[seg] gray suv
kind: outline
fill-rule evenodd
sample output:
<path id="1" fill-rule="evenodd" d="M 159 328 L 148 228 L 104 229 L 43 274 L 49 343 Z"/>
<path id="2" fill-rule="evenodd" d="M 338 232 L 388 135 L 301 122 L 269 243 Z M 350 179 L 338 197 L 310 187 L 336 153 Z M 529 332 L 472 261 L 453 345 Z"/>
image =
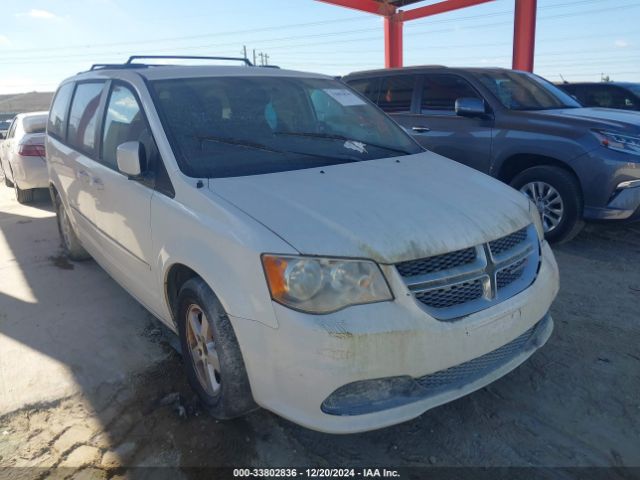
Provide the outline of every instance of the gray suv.
<path id="1" fill-rule="evenodd" d="M 541 77 L 529 73 L 496 68 L 450 68 L 438 66 L 426 66 L 352 73 L 342 79 L 352 88 L 372 100 L 408 131 L 425 148 L 494 176 L 526 194 L 535 202 L 541 214 L 547 239 L 556 242 L 569 240 L 579 232 L 585 220 L 608 220 L 631 221 L 640 219 L 640 112 L 598 108 L 584 108 L 572 97 Z"/>

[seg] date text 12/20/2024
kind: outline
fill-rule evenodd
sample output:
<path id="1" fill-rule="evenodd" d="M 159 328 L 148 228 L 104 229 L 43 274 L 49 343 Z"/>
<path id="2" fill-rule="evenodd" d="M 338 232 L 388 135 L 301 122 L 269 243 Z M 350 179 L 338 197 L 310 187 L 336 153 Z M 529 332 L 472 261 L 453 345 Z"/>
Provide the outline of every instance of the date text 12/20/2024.
<path id="1" fill-rule="evenodd" d="M 316 478 L 399 478 L 400 474 L 397 470 L 381 468 L 312 468 L 303 469 L 287 468 L 277 469 L 279 468 L 262 469 L 258 467 L 253 469 L 234 469 L 233 474 L 234 478 L 291 478 L 295 477 Z"/>

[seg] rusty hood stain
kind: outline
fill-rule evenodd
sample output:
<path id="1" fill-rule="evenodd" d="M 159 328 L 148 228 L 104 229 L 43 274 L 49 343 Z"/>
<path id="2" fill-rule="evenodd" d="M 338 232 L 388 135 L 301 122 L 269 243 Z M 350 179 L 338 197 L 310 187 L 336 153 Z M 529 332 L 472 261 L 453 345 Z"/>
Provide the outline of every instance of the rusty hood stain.
<path id="1" fill-rule="evenodd" d="M 434 255 L 486 242 L 508 234 L 531 223 L 528 201 L 522 194 L 489 176 L 430 152 L 415 155 L 270 174 L 211 180 L 209 188 L 275 232 L 303 254 L 370 258 L 382 263 L 391 263 Z"/>

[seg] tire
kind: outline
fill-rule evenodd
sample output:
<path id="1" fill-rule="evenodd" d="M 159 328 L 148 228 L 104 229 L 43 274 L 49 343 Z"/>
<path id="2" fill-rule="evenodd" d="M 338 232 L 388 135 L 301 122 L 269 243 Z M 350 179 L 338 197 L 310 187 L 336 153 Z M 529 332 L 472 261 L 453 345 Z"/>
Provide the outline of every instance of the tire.
<path id="1" fill-rule="evenodd" d="M 16 199 L 20 204 L 24 204 L 32 202 L 34 198 L 34 193 L 33 189 L 20 189 L 16 183 L 13 184 L 15 191 Z"/>
<path id="2" fill-rule="evenodd" d="M 57 221 L 62 247 L 69 259 L 76 261 L 81 261 L 90 259 L 91 257 L 81 244 L 74 230 L 64 206 L 58 194 L 55 194 L 55 205 L 57 216 Z"/>
<path id="3" fill-rule="evenodd" d="M 510 185 L 528 196 L 536 205 L 541 212 L 546 239 L 551 243 L 559 244 L 570 241 L 582 230 L 584 223 L 582 218 L 583 206 L 583 199 L 577 179 L 569 172 L 561 168 L 543 165 L 530 168 L 520 173 L 511 181 Z"/>
<path id="4" fill-rule="evenodd" d="M 258 408 L 253 399 L 242 355 L 232 326 L 221 304 L 213 292 L 202 279 L 196 277 L 187 281 L 179 291 L 176 314 L 185 370 L 190 384 L 207 410 L 213 417 L 223 420 L 240 417 L 253 410 Z"/>

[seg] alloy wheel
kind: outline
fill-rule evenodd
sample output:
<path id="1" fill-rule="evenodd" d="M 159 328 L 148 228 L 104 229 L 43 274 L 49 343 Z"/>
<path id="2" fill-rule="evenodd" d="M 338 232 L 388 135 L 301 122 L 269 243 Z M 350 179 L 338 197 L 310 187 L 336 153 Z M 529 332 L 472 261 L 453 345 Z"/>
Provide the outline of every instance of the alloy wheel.
<path id="1" fill-rule="evenodd" d="M 220 362 L 216 349 L 216 344 L 211 323 L 202 309 L 197 305 L 193 304 L 188 307 L 186 314 L 186 320 L 187 342 L 191 359 L 195 368 L 198 380 L 202 388 L 210 395 L 216 395 L 219 391 L 221 387 Z"/>
<path id="2" fill-rule="evenodd" d="M 545 182 L 539 181 L 534 181 L 521 186 L 520 191 L 528 196 L 535 204 L 541 216 L 543 226 L 545 233 L 551 232 L 558 227 L 564 216 L 564 204 L 561 196 L 557 190 L 551 185 Z"/>

